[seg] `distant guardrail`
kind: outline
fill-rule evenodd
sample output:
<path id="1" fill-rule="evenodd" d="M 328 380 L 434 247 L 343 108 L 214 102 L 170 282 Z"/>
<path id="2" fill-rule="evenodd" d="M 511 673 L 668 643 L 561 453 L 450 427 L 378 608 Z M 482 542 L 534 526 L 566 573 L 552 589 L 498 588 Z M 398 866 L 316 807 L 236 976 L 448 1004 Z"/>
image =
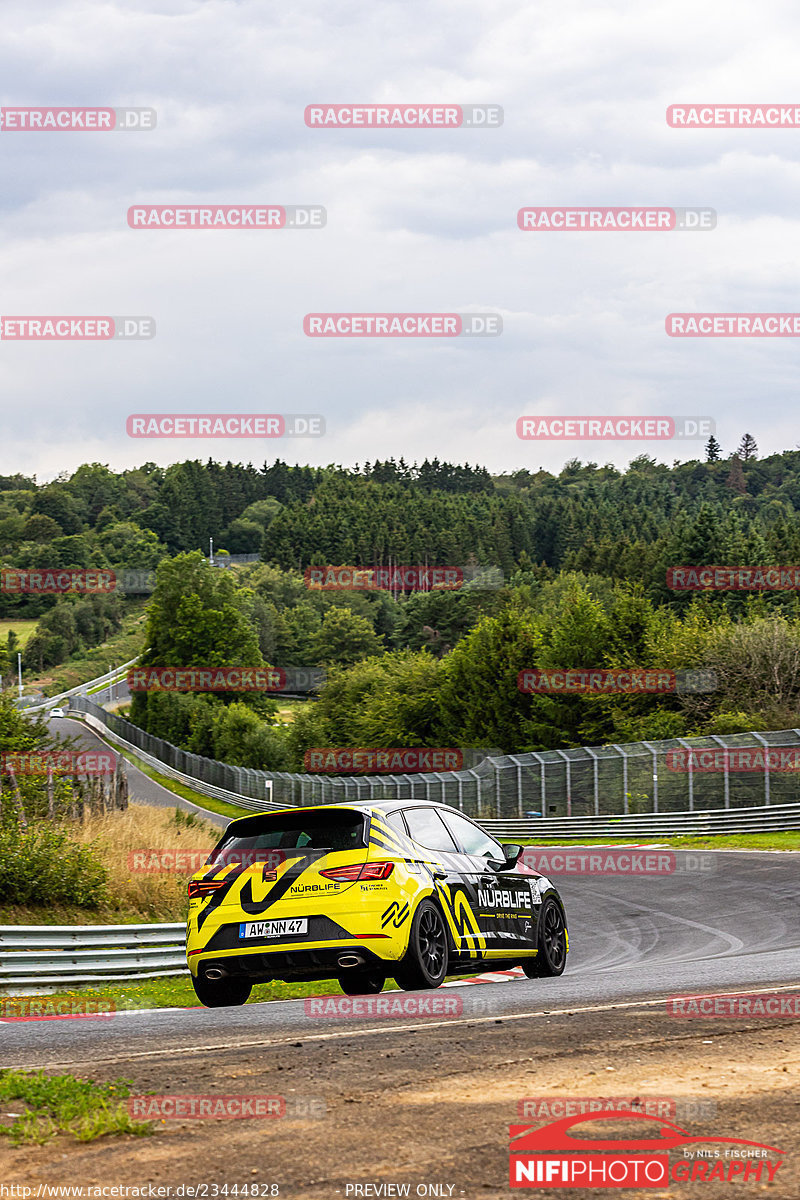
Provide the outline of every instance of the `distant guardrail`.
<path id="1" fill-rule="evenodd" d="M 515 837 L 541 839 L 559 838 L 574 841 L 584 838 L 611 837 L 694 836 L 800 830 L 800 803 L 776 806 L 719 810 L 699 810 L 661 814 L 615 815 L 596 817 L 545 818 L 537 817 L 520 820 L 484 819 L 478 823 L 492 836 L 513 841 Z"/>
<path id="2" fill-rule="evenodd" d="M 114 682 L 123 677 L 128 668 L 132 666 L 138 660 L 138 656 L 113 670 L 52 697 L 48 697 L 43 702 L 25 707 L 26 714 L 43 710 L 58 706 L 61 701 L 73 697 L 84 694 L 101 684 Z"/>
<path id="3" fill-rule="evenodd" d="M 104 926 L 0 926 L 0 989 L 43 988 L 100 982 L 119 982 L 177 975 L 188 973 L 185 957 L 185 923 Z"/>
<path id="4" fill-rule="evenodd" d="M 272 802 L 272 781 L 268 779 L 264 781 L 265 797 L 262 801 L 209 783 L 195 776 L 184 773 L 144 751 L 115 732 L 96 716 L 81 707 L 69 710 L 70 714 L 81 718 L 107 741 L 124 749 L 164 776 L 182 784 L 202 794 L 234 804 L 239 807 L 255 811 L 262 811 L 287 807 Z"/>

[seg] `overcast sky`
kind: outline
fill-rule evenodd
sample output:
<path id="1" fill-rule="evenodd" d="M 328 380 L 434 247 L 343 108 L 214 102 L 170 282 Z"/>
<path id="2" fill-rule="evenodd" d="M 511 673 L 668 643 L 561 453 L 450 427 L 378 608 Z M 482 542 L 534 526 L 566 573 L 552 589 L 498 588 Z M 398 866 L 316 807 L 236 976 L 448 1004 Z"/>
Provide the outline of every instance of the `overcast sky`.
<path id="1" fill-rule="evenodd" d="M 3 183 L 0 259 L 3 315 L 152 315 L 158 328 L 154 340 L 87 344 L 0 341 L 0 471 L 36 473 L 41 480 L 90 460 L 120 467 L 198 457 L 350 464 L 388 455 L 479 462 L 496 471 L 560 467 L 570 457 L 622 465 L 641 452 L 669 461 L 703 456 L 700 442 L 520 442 L 515 428 L 519 415 L 710 415 L 726 455 L 749 430 L 763 454 L 800 445 L 796 398 L 798 339 L 672 339 L 663 320 L 671 311 L 800 312 L 796 262 L 800 217 L 800 129 L 671 129 L 666 106 L 682 102 L 800 102 L 800 14 L 792 3 L 687 2 L 530 4 L 529 0 L 307 1 L 295 6 L 250 0 L 178 0 L 147 3 L 4 0 L 0 36 L 0 94 L 3 106 L 149 106 L 159 115 L 153 132 L 0 132 Z M 135 412 L 320 413 L 329 432 L 317 440 L 131 440 L 124 423 Z M 523 205 L 712 206 L 719 216 L 713 232 L 522 233 L 515 216 Z M 311 339 L 302 332 L 306 312 L 499 312 L 505 332 L 492 339 Z M 322 230 L 131 230 L 125 218 L 129 205 L 201 203 L 324 204 L 328 225 Z M 499 103 L 506 119 L 495 129 L 310 129 L 303 123 L 306 104 L 372 102 Z"/>

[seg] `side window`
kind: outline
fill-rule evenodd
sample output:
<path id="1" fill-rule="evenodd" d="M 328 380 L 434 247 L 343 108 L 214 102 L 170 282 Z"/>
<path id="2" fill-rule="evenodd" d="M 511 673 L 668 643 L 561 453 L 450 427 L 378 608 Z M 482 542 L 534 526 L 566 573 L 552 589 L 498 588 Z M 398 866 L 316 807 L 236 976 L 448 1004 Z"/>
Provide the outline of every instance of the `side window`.
<path id="1" fill-rule="evenodd" d="M 504 858 L 500 845 L 492 838 L 467 819 L 455 812 L 447 812 L 443 818 L 449 829 L 464 852 L 473 856 L 491 858 L 502 862 Z"/>
<path id="2" fill-rule="evenodd" d="M 435 809 L 421 808 L 404 809 L 405 817 L 411 837 L 421 846 L 434 850 L 453 852 L 457 852 L 457 848 L 449 832 Z"/>
<path id="3" fill-rule="evenodd" d="M 401 810 L 384 815 L 385 822 L 394 830 L 405 837 L 409 834 Z"/>

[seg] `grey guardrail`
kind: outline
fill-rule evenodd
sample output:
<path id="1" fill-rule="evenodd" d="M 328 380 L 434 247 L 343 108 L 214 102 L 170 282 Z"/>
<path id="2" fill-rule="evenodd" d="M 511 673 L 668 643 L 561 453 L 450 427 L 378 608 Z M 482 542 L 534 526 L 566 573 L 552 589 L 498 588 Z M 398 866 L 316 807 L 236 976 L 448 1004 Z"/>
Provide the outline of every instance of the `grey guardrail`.
<path id="1" fill-rule="evenodd" d="M 239 807 L 253 811 L 263 811 L 271 809 L 284 809 L 286 805 L 275 804 L 269 799 L 259 800 L 212 785 L 196 777 L 185 774 L 143 751 L 118 735 L 90 713 L 75 709 L 69 709 L 70 715 L 83 720 L 106 741 L 121 748 L 151 767 L 159 773 L 204 795 L 226 801 Z M 272 796 L 272 781 L 266 781 L 269 785 L 269 796 Z"/>
<path id="2" fill-rule="evenodd" d="M 85 694 L 102 684 L 116 682 L 122 679 L 126 670 L 138 660 L 138 655 L 137 657 L 107 673 L 85 683 L 76 686 L 55 696 L 47 698 L 44 702 L 34 705 L 26 706 L 25 713 L 36 712 L 58 706 L 64 700 L 76 695 Z"/>
<path id="3" fill-rule="evenodd" d="M 700 810 L 653 814 L 559 817 L 555 818 L 487 819 L 478 822 L 491 836 L 507 838 L 562 838 L 570 840 L 601 837 L 708 835 L 800 830 L 800 804 L 796 804 L 713 810 Z"/>
<path id="4" fill-rule="evenodd" d="M 0 989 L 45 988 L 83 983 L 126 981 L 184 974 L 188 972 L 185 955 L 185 923 L 99 926 L 0 926 Z"/>

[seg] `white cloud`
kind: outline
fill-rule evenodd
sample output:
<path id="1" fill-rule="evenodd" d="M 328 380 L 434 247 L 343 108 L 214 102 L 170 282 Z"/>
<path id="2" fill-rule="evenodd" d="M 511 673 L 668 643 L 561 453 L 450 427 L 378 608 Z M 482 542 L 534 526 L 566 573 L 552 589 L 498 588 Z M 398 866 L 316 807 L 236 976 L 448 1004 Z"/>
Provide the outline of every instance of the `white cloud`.
<path id="1" fill-rule="evenodd" d="M 663 330 L 669 311 L 788 311 L 798 307 L 792 247 L 798 235 L 798 130 L 673 130 L 665 124 L 666 105 L 683 101 L 797 101 L 799 15 L 788 4 L 721 3 L 592 4 L 583 0 L 546 8 L 521 2 L 308 3 L 292 10 L 256 0 L 22 3 L 6 0 L 0 43 L 0 96 L 4 105 L 152 105 L 160 114 L 154 133 L 0 134 L 3 174 L 0 268 L 4 314 L 151 314 L 159 327 L 154 342 L 97 345 L 0 343 L 1 469 L 51 474 L 91 458 L 121 466 L 193 456 L 351 463 L 390 455 L 478 461 L 499 472 L 526 465 L 557 467 L 572 455 L 622 464 L 643 450 L 667 461 L 699 455 L 700 445 L 608 443 L 532 446 L 515 438 L 515 420 L 522 413 L 710 414 L 726 451 L 750 428 L 764 451 L 794 446 L 797 341 L 673 340 Z M 322 412 L 330 433 L 318 442 L 131 442 L 124 419 L 132 411 Z M 501 338 L 445 342 L 370 340 L 312 341 L 301 332 L 308 311 L 462 311 L 499 310 L 506 324 Z M 720 215 L 716 231 L 702 234 L 530 234 L 516 229 L 516 211 L 525 204 L 711 205 Z M 320 232 L 131 231 L 124 216 L 133 203 L 324 203 L 329 225 Z M 304 127 L 303 110 L 308 103 L 378 100 L 503 104 L 506 123 L 498 130 L 315 130 Z"/>

